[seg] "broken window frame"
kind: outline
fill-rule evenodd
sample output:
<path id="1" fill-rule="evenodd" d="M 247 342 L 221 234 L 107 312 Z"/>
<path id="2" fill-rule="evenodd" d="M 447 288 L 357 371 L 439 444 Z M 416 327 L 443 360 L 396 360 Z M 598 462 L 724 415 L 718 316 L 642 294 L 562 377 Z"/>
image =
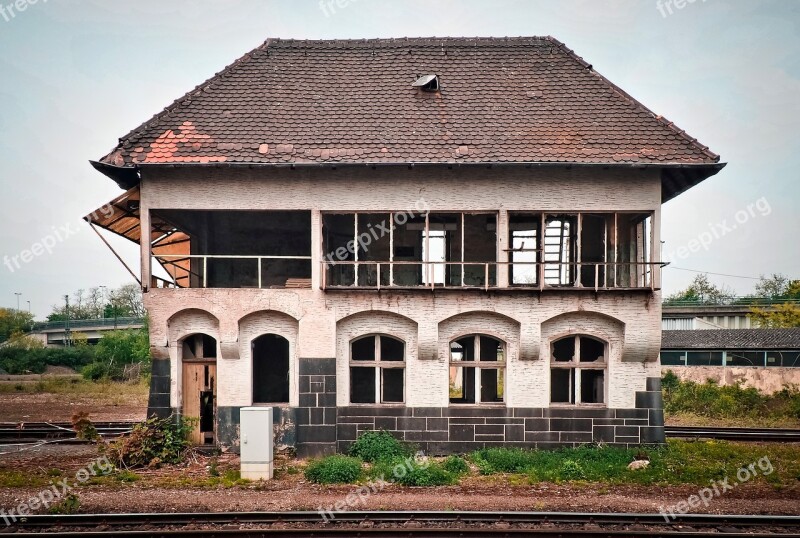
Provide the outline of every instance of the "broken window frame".
<path id="1" fill-rule="evenodd" d="M 449 342 L 448 353 L 448 390 L 450 395 L 450 376 L 453 368 L 461 368 L 462 377 L 468 377 L 465 373 L 465 369 L 474 369 L 474 374 L 472 374 L 474 401 L 466 401 L 466 389 L 462 386 L 463 398 L 455 398 L 448 396 L 449 405 L 460 406 L 506 406 L 506 378 L 508 370 L 507 351 L 507 346 L 504 341 L 491 335 L 476 333 L 457 337 Z M 489 401 L 483 401 L 482 383 L 484 370 L 496 370 L 498 378 L 498 384 L 502 382 L 502 397 Z M 453 360 L 453 344 L 472 337 L 473 360 Z M 502 360 L 481 360 L 481 338 L 490 339 L 498 343 L 498 350 L 502 355 Z"/>
<path id="2" fill-rule="evenodd" d="M 499 240 L 497 227 L 499 211 L 442 211 L 424 212 L 424 222 L 414 224 L 421 227 L 422 250 L 418 260 L 408 261 L 395 261 L 395 229 L 399 226 L 405 226 L 408 220 L 401 224 L 397 224 L 396 215 L 408 215 L 410 211 L 380 211 L 348 212 L 328 211 L 322 212 L 323 231 L 322 288 L 375 288 L 379 290 L 383 287 L 406 288 L 488 288 L 497 286 L 498 246 Z M 359 229 L 360 216 L 377 215 L 387 215 L 389 226 L 389 260 L 360 260 L 359 235 L 367 232 Z M 494 247 L 492 251 L 493 260 L 475 262 L 466 260 L 465 225 L 468 217 L 484 215 L 494 219 Z M 435 217 L 458 215 L 457 229 L 460 233 L 460 250 L 459 259 L 446 261 L 447 244 L 445 239 L 445 260 L 431 260 L 431 246 L 432 232 L 438 232 L 437 228 L 443 225 L 431 222 L 431 216 Z M 334 260 L 335 251 L 326 242 L 325 217 L 334 215 L 353 217 L 353 240 L 352 261 Z M 419 283 L 412 286 L 395 284 L 395 268 L 403 265 L 420 266 Z M 329 270 L 338 265 L 353 265 L 354 270 L 350 284 L 327 284 L 330 277 Z M 466 267 L 480 266 L 483 272 L 481 284 L 473 285 L 466 282 Z M 358 268 L 365 265 L 372 265 L 376 267 L 375 284 L 364 284 Z M 448 283 L 450 267 L 458 267 L 460 276 L 458 284 Z M 389 274 L 388 283 L 384 283 L 382 276 L 386 270 Z"/>
<path id="3" fill-rule="evenodd" d="M 350 379 L 348 393 L 349 405 L 405 405 L 406 399 L 406 355 L 407 347 L 405 341 L 394 336 L 382 333 L 372 333 L 353 338 L 349 344 L 349 353 L 348 370 Z M 369 369 L 374 370 L 374 386 L 375 390 L 373 402 L 353 402 L 353 395 L 352 368 Z M 389 369 L 396 370 L 402 370 L 402 401 L 383 401 L 384 371 Z M 402 360 L 383 360 L 381 342 L 382 338 L 391 339 L 402 344 L 403 348 Z M 353 347 L 356 342 L 370 338 L 374 338 L 374 359 L 356 360 L 353 355 Z"/>
<path id="4" fill-rule="evenodd" d="M 657 272 L 661 262 L 656 259 L 654 218 L 656 212 L 643 210 L 610 212 L 594 211 L 568 212 L 533 212 L 517 211 L 509 212 L 508 224 L 509 258 L 509 287 L 565 288 L 622 289 L 655 289 L 658 283 Z M 602 259 L 583 260 L 585 244 L 583 233 L 585 218 L 605 217 L 602 244 Z M 533 252 L 537 262 L 535 283 L 514 282 L 514 252 Z M 515 222 L 525 218 L 539 222 L 535 229 L 535 244 L 532 249 L 528 244 L 522 250 L 515 247 Z M 570 223 L 567 236 L 562 232 L 559 236 L 562 240 L 557 252 L 547 249 L 553 245 L 547 243 L 549 224 L 557 221 Z M 630 234 L 625 242 L 620 241 L 621 234 L 625 232 L 620 221 L 628 215 L 639 218 L 626 230 Z M 620 247 L 621 243 L 628 245 L 627 257 Z M 529 262 L 521 262 L 524 267 Z M 566 236 L 567 244 L 563 241 Z"/>
<path id="5" fill-rule="evenodd" d="M 572 334 L 555 338 L 550 343 L 550 405 L 554 407 L 564 406 L 569 407 L 581 406 L 586 407 L 607 407 L 609 378 L 608 373 L 609 355 L 609 344 L 601 338 L 588 334 L 582 333 L 580 334 Z M 582 402 L 582 371 L 595 371 L 602 372 L 603 386 L 602 402 Z M 569 371 L 568 402 L 553 401 L 553 371 Z M 581 361 L 581 342 L 584 338 L 589 339 L 603 346 L 602 361 Z M 555 354 L 555 346 L 559 343 L 574 338 L 573 357 L 568 361 L 557 360 Z"/>

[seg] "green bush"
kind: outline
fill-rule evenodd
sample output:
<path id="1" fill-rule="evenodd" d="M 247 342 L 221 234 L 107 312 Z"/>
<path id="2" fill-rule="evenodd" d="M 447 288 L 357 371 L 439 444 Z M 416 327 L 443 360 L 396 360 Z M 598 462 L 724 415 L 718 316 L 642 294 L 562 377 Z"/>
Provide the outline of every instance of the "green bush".
<path id="1" fill-rule="evenodd" d="M 364 461 L 372 463 L 382 460 L 392 460 L 398 457 L 407 456 L 412 453 L 411 449 L 404 443 L 396 439 L 388 432 L 382 430 L 378 431 L 368 431 L 361 434 L 351 447 L 349 453 L 351 456 L 360 458 Z"/>
<path id="2" fill-rule="evenodd" d="M 42 374 L 48 365 L 57 366 L 63 366 L 78 369 L 90 363 L 95 359 L 94 348 L 88 347 L 53 348 L 17 346 L 12 343 L 0 348 L 0 368 L 13 375 L 29 373 Z"/>
<path id="3" fill-rule="evenodd" d="M 478 467 L 482 474 L 491 474 L 495 472 L 508 473 L 516 473 L 523 472 L 539 461 L 539 453 L 535 451 L 519 449 L 520 448 L 485 448 L 474 452 L 471 457 Z"/>
<path id="4" fill-rule="evenodd" d="M 305 478 L 311 482 L 322 484 L 349 483 L 353 483 L 360 479 L 362 475 L 362 461 L 358 458 L 341 455 L 333 455 L 317 460 L 313 460 L 305 469 Z"/>
<path id="5" fill-rule="evenodd" d="M 443 462 L 442 466 L 445 470 L 454 475 L 458 475 L 465 474 L 469 472 L 469 467 L 466 461 L 462 457 L 451 455 Z"/>
<path id="6" fill-rule="evenodd" d="M 122 468 L 157 467 L 164 463 L 173 464 L 183 461 L 186 449 L 190 446 L 189 435 L 197 420 L 171 416 L 163 419 L 152 418 L 135 425 L 130 433 L 108 444 L 104 449 L 110 461 L 116 466 Z"/>

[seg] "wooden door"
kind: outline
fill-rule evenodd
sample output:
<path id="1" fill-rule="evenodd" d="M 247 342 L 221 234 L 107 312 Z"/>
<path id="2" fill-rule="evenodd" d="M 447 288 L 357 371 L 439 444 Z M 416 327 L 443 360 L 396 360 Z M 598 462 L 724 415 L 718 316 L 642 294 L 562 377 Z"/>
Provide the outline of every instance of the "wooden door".
<path id="1" fill-rule="evenodd" d="M 202 361 L 183 361 L 182 398 L 182 412 L 184 417 L 197 419 L 190 437 L 191 443 L 196 445 L 213 444 L 216 439 L 215 431 L 216 419 L 216 362 Z"/>

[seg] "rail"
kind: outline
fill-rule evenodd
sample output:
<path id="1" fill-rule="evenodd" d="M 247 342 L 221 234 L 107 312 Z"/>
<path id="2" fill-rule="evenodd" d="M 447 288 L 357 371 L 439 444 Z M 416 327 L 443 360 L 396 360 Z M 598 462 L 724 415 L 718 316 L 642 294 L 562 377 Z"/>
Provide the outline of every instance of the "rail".
<path id="1" fill-rule="evenodd" d="M 134 317 L 121 317 L 115 318 L 112 317 L 108 318 L 102 318 L 83 320 L 69 320 L 69 328 L 72 330 L 83 328 L 98 327 L 132 327 L 144 325 L 144 318 Z M 33 324 L 33 331 L 62 330 L 66 329 L 67 321 L 54 321 L 52 322 L 39 322 Z"/>
<path id="2" fill-rule="evenodd" d="M 93 535 L 108 534 L 127 536 L 157 535 L 162 536 L 205 536 L 214 535 L 237 536 L 384 536 L 388 537 L 431 536 L 465 538 L 475 536 L 537 536 L 542 537 L 605 536 L 712 536 L 717 538 L 732 536 L 793 536 L 800 528 L 800 516 L 764 515 L 676 514 L 674 518 L 658 513 L 623 513 L 456 511 L 362 511 L 336 512 L 333 519 L 326 521 L 318 511 L 299 512 L 139 513 L 80 514 L 70 515 L 28 515 L 14 522 L 11 530 L 24 532 L 26 536 L 53 536 L 48 531 L 57 530 L 60 536 L 85 536 L 88 530 Z"/>
<path id="3" fill-rule="evenodd" d="M 381 289 L 386 288 L 482 288 L 486 290 L 498 288 L 523 289 L 565 289 L 578 288 L 598 290 L 621 289 L 656 289 L 655 271 L 666 264 L 662 262 L 466 262 L 428 261 L 342 261 L 324 260 L 322 264 L 322 289 L 351 288 Z M 505 269 L 505 277 L 501 283 L 498 268 Z"/>
<path id="4" fill-rule="evenodd" d="M 213 285 L 209 286 L 209 261 L 219 260 L 230 261 L 251 261 L 255 263 L 253 276 L 248 279 L 241 276 L 242 271 L 237 271 L 240 285 L 230 287 L 256 287 L 260 289 L 265 287 L 265 276 L 273 276 L 264 268 L 265 262 L 283 261 L 281 262 L 296 261 L 311 262 L 312 256 L 285 256 L 263 255 L 192 255 L 178 254 L 174 255 L 160 254 L 153 257 L 164 265 L 172 265 L 179 271 L 186 273 L 190 278 L 194 276 L 202 288 L 215 287 L 228 287 Z M 284 283 L 294 280 L 310 279 L 310 264 L 308 270 L 303 276 L 298 274 L 276 273 L 277 277 L 281 278 Z M 198 267 L 193 267 L 192 260 L 198 260 Z M 180 264 L 189 260 L 189 267 Z"/>

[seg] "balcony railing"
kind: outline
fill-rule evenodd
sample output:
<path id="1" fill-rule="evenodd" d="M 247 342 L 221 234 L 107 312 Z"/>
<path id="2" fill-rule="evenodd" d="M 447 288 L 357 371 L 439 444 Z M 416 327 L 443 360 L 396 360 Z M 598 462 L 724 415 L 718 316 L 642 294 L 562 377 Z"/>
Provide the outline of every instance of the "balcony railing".
<path id="1" fill-rule="evenodd" d="M 154 257 L 165 267 L 171 267 L 175 274 L 177 287 L 226 288 L 310 288 L 312 256 L 233 255 L 159 255 Z M 162 281 L 158 287 L 171 287 Z"/>
<path id="2" fill-rule="evenodd" d="M 546 289 L 561 288 L 579 288 L 599 290 L 616 289 L 656 289 L 656 271 L 666 264 L 659 262 L 584 262 L 580 263 L 562 262 L 475 262 L 371 261 L 322 261 L 322 289 L 341 289 L 428 288 L 432 289 L 465 288 L 482 288 L 486 290 L 498 288 Z M 505 267 L 508 278 L 507 285 L 498 285 L 498 270 Z"/>

